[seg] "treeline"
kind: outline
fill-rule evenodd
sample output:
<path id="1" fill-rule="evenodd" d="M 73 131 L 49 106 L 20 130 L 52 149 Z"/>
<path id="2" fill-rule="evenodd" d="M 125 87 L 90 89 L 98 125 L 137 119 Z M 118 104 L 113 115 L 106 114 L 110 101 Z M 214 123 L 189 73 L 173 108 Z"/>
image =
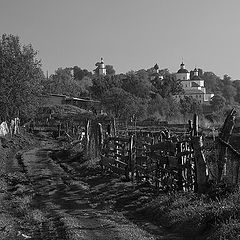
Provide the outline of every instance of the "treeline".
<path id="1" fill-rule="evenodd" d="M 81 97 L 98 100 L 102 102 L 105 112 L 117 118 L 128 120 L 133 119 L 142 120 L 149 118 L 162 121 L 179 122 L 186 122 L 187 119 L 192 118 L 192 114 L 196 113 L 208 120 L 214 122 L 222 121 L 227 113 L 233 106 L 237 109 L 240 102 L 240 80 L 233 80 L 225 74 L 223 80 L 211 72 L 201 73 L 204 71 L 200 70 L 202 79 L 204 78 L 207 92 L 215 94 L 210 106 L 201 105 L 198 101 L 190 97 L 186 97 L 178 102 L 174 101 L 173 94 L 184 93 L 181 83 L 177 81 L 174 74 L 169 72 L 168 69 L 163 69 L 157 74 L 152 67 L 146 70 L 142 69 L 137 71 L 130 71 L 124 74 L 116 74 L 112 65 L 106 65 L 107 71 L 106 76 L 99 76 L 97 70 L 93 73 L 81 68 L 77 66 L 70 68 L 60 68 L 46 80 L 44 86 L 47 93 L 52 93 L 65 94 L 70 96 Z"/>
<path id="2" fill-rule="evenodd" d="M 37 108 L 42 102 L 41 96 L 52 93 L 84 98 L 101 100 L 105 112 L 117 118 L 128 120 L 133 119 L 142 120 L 148 118 L 178 122 L 184 121 L 195 112 L 203 116 L 204 111 L 204 107 L 195 100 L 191 98 L 185 98 L 178 103 L 173 99 L 173 95 L 183 92 L 181 83 L 176 80 L 175 75 L 169 72 L 168 69 L 161 69 L 158 74 L 154 68 L 144 69 L 136 71 L 130 71 L 124 74 L 116 74 L 112 65 L 106 65 L 107 72 L 106 76 L 99 76 L 97 67 L 93 72 L 76 66 L 65 68 L 59 68 L 50 77 L 45 77 L 41 68 L 41 64 L 37 57 L 37 52 L 33 49 L 31 45 L 22 45 L 17 36 L 3 34 L 0 40 L 0 57 L 1 61 L 0 70 L 0 113 L 2 119 L 8 119 L 17 116 L 19 116 L 26 121 L 34 115 Z M 211 121 L 218 121 L 230 107 L 234 106 L 238 108 L 240 101 L 240 80 L 233 81 L 229 76 L 225 75 L 223 80 L 211 72 L 204 72 L 201 77 L 205 80 L 205 84 L 208 92 L 216 93 L 211 104 L 212 113 L 204 116 Z"/>

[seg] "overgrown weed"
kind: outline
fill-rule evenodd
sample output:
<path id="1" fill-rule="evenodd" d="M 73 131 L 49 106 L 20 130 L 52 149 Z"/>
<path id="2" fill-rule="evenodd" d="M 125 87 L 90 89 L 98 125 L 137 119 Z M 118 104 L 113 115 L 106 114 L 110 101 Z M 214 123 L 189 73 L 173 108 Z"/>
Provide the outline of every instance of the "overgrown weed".
<path id="1" fill-rule="evenodd" d="M 240 191 L 238 190 L 230 194 L 214 200 L 206 195 L 200 195 L 192 193 L 183 193 L 183 192 L 168 194 L 161 194 L 155 199 L 140 209 L 139 212 L 148 216 L 152 216 L 153 220 L 161 225 L 168 227 L 172 230 L 188 237 L 198 237 L 202 235 L 207 236 L 200 239 L 240 239 Z M 231 234 L 231 229 L 235 233 Z M 225 235 L 230 237 L 229 238 L 225 238 Z M 233 236 L 238 236 L 237 238 L 233 238 Z"/>

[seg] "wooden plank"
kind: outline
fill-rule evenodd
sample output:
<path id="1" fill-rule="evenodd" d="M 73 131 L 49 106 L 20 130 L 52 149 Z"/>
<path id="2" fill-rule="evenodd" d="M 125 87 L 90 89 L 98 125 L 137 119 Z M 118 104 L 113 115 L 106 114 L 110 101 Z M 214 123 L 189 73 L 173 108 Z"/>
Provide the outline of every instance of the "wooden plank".
<path id="1" fill-rule="evenodd" d="M 108 152 L 113 153 L 119 154 L 117 153 L 122 152 L 124 151 L 120 149 L 119 149 L 108 149 Z"/>
<path id="2" fill-rule="evenodd" d="M 190 151 L 186 150 L 188 151 L 184 151 L 177 153 L 177 155 L 175 156 L 179 157 L 186 156 L 194 153 L 194 151 Z"/>
<path id="3" fill-rule="evenodd" d="M 119 160 L 115 160 L 114 163 L 116 164 L 120 164 L 124 166 L 127 166 L 128 164 Z"/>

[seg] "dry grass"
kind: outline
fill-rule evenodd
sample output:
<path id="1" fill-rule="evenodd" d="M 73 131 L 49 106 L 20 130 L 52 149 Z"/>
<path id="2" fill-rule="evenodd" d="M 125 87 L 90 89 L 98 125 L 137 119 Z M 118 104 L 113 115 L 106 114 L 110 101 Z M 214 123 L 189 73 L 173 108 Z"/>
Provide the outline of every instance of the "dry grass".
<path id="1" fill-rule="evenodd" d="M 166 194 L 159 196 L 151 202 L 142 207 L 138 212 L 152 218 L 155 222 L 183 235 L 190 238 L 199 239 L 209 239 L 213 240 L 222 239 L 239 239 L 240 233 L 240 192 L 238 191 L 220 199 L 216 200 L 212 200 L 206 196 L 199 196 L 192 193 L 178 193 L 166 195 Z"/>

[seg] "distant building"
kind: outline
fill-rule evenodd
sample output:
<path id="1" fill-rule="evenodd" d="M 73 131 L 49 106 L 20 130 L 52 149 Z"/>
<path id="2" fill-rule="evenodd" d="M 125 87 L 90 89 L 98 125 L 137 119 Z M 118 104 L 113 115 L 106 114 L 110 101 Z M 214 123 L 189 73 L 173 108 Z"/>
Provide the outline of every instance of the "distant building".
<path id="1" fill-rule="evenodd" d="M 176 79 L 180 81 L 183 87 L 184 93 L 178 95 L 174 95 L 174 98 L 178 101 L 186 96 L 191 97 L 195 99 L 201 104 L 209 104 L 211 100 L 214 95 L 213 93 L 208 93 L 207 94 L 205 86 L 204 81 L 199 75 L 198 70 L 196 67 L 192 72 L 191 70 L 191 78 L 190 76 L 190 72 L 185 68 L 185 64 L 182 62 L 180 66 L 180 68 L 176 74 Z"/>
<path id="2" fill-rule="evenodd" d="M 162 79 L 163 79 L 163 77 L 160 73 L 160 70 L 158 64 L 155 64 L 154 67 L 153 66 L 150 70 L 149 68 L 150 72 L 150 80 L 154 80 L 155 78 Z"/>
<path id="3" fill-rule="evenodd" d="M 101 58 L 101 61 L 96 63 L 95 66 L 97 66 L 97 67 L 94 71 L 99 75 L 105 76 L 106 74 L 106 69 L 103 58 Z"/>

